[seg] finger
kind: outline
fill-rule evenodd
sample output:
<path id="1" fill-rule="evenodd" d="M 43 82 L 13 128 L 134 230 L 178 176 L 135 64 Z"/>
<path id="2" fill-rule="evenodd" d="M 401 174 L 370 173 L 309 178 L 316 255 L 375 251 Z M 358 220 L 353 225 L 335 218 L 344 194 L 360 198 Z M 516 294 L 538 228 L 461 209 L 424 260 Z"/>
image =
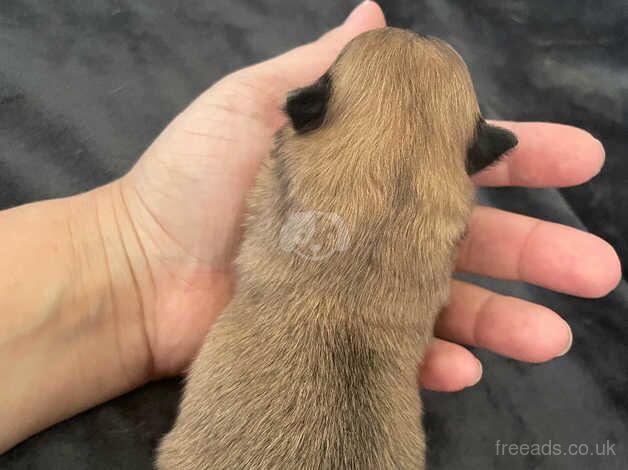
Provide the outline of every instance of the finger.
<path id="1" fill-rule="evenodd" d="M 591 298 L 603 296 L 616 287 L 621 278 L 620 260 L 611 245 L 595 235 L 562 225 L 487 207 L 477 207 L 470 218 L 469 233 L 460 246 L 457 263 L 458 270 L 496 278 L 523 281 L 564 293 Z"/>
<path id="2" fill-rule="evenodd" d="M 386 25 L 385 17 L 380 7 L 373 1 L 368 0 L 357 6 L 346 19 L 344 23 L 328 32 L 314 42 L 298 47 L 274 58 L 246 68 L 232 74 L 219 82 L 208 91 L 212 102 L 216 102 L 215 92 L 234 95 L 234 99 L 229 106 L 239 108 L 243 106 L 248 114 L 256 120 L 266 125 L 266 128 L 273 132 L 278 128 L 285 119 L 281 112 L 281 105 L 289 91 L 312 82 L 319 77 L 328 69 L 344 46 L 360 33 Z"/>
<path id="3" fill-rule="evenodd" d="M 487 349 L 501 355 L 528 362 L 543 362 L 564 354 L 570 349 L 572 341 L 571 331 L 567 323 L 550 309 L 517 298 L 500 295 L 472 284 L 453 280 L 449 305 L 443 311 L 439 317 L 435 332 L 438 337 L 454 342 Z"/>
<path id="4" fill-rule="evenodd" d="M 346 43 L 362 32 L 385 25 L 384 15 L 376 2 L 368 1 L 357 6 L 343 24 L 330 31 L 314 42 L 294 49 L 277 57 L 235 72 L 221 80 L 202 94 L 175 119 L 157 142 L 165 154 L 173 154 L 186 158 L 231 155 L 240 156 L 226 161 L 222 158 L 216 159 L 223 173 L 226 169 L 225 164 L 233 165 L 235 175 L 244 175 L 245 185 L 249 183 L 259 161 L 269 152 L 272 145 L 272 136 L 285 120 L 281 108 L 286 95 L 291 90 L 314 80 L 326 70 Z"/>
<path id="5" fill-rule="evenodd" d="M 481 186 L 565 187 L 580 184 L 589 180 L 599 172 L 605 160 L 605 155 L 603 145 L 586 131 L 572 126 L 550 123 L 498 121 L 494 123 L 516 133 L 519 143 L 503 160 L 474 176 L 474 182 Z"/>
<path id="6" fill-rule="evenodd" d="M 480 362 L 473 354 L 463 347 L 450 342 L 435 338 L 430 345 L 419 374 L 421 385 L 427 389 L 438 391 L 457 391 L 476 384 L 482 376 L 482 367 Z"/>

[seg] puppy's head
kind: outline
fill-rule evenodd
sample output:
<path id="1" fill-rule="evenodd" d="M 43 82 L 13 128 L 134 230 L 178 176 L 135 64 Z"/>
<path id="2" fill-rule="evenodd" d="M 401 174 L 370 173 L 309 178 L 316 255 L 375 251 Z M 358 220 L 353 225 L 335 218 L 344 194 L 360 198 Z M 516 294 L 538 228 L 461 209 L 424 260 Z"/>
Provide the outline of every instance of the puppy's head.
<path id="1" fill-rule="evenodd" d="M 313 84 L 291 92 L 286 100 L 285 111 L 290 120 L 294 138 L 302 143 L 315 142 L 319 145 L 331 140 L 340 140 L 359 149 L 360 165 L 372 164 L 384 170 L 402 162 L 406 169 L 440 179 L 453 174 L 471 175 L 494 163 L 517 143 L 515 136 L 507 130 L 490 125 L 482 118 L 466 65 L 453 48 L 443 41 L 395 28 L 385 28 L 362 33 L 346 46 L 330 69 Z"/>

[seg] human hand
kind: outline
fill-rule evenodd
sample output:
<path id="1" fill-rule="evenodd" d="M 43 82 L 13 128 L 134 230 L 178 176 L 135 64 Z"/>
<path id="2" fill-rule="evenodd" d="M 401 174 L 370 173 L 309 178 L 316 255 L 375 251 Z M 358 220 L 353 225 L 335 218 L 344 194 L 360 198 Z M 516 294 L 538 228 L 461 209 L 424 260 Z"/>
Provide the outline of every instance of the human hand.
<path id="1" fill-rule="evenodd" d="M 315 42 L 227 76 L 202 94 L 166 128 L 127 175 L 112 184 L 112 193 L 128 214 L 129 225 L 121 230 L 133 233 L 138 247 L 128 249 L 142 303 L 145 345 L 151 367 L 151 379 L 181 373 L 195 356 L 212 321 L 229 300 L 233 282 L 231 265 L 238 242 L 246 192 L 252 183 L 260 162 L 272 149 L 274 132 L 286 121 L 280 110 L 286 92 L 320 77 L 348 41 L 363 31 L 385 25 L 383 14 L 375 3 L 369 1 L 359 6 L 345 23 Z M 480 206 L 473 213 L 469 235 L 460 249 L 458 270 L 499 278 L 521 280 L 561 292 L 588 297 L 604 296 L 620 279 L 619 262 L 612 248 L 601 239 L 575 229 Z M 481 375 L 481 364 L 462 344 L 478 346 L 524 361 L 539 362 L 558 356 L 568 348 L 572 336 L 566 323 L 555 313 L 541 305 L 499 295 L 469 284 L 454 280 L 451 301 L 438 322 L 436 335 L 421 370 L 422 386 L 438 390 L 457 390 L 476 383 Z M 604 159 L 602 146 L 586 132 L 567 126 L 538 123 L 499 123 L 517 133 L 519 145 L 502 163 L 476 176 L 478 185 L 517 185 L 533 187 L 566 186 L 582 183 L 597 173 Z M 140 349 L 130 347 L 131 355 Z"/>

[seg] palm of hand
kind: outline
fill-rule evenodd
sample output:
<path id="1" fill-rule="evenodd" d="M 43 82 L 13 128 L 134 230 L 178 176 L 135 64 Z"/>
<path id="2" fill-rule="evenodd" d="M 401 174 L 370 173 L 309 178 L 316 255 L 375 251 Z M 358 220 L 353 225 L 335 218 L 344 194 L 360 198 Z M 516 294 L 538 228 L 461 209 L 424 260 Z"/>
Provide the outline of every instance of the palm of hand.
<path id="1" fill-rule="evenodd" d="M 259 163 L 272 148 L 272 136 L 283 121 L 279 108 L 286 91 L 313 80 L 325 70 L 342 46 L 352 37 L 365 30 L 385 25 L 383 17 L 375 3 L 364 4 L 346 23 L 314 43 L 226 77 L 203 94 L 170 124 L 128 175 L 118 182 L 143 250 L 150 277 L 144 317 L 156 377 L 179 373 L 191 362 L 213 320 L 230 298 L 234 279 L 230 266 L 239 240 L 246 192 L 252 183 Z M 568 293 L 593 297 L 607 293 L 619 279 L 619 263 L 613 250 L 599 238 L 568 228 L 487 208 L 477 208 L 472 219 L 470 235 L 461 248 L 458 269 L 506 279 L 518 279 Z M 562 318 L 546 308 L 516 299 L 503 297 L 475 286 L 454 281 L 451 301 L 438 323 L 437 336 L 423 365 L 421 380 L 425 387 L 442 390 L 456 390 L 475 383 L 481 374 L 481 365 L 462 344 L 479 346 L 526 361 L 545 361 L 561 353 L 570 344 L 570 331 Z M 477 177 L 478 184 L 544 186 L 577 184 L 589 178 L 600 168 L 604 154 L 599 143 L 578 129 L 558 125 L 501 123 L 517 132 L 521 144 L 508 160 Z M 589 269 L 593 258 L 598 269 Z M 554 142 L 565 142 L 562 148 Z"/>

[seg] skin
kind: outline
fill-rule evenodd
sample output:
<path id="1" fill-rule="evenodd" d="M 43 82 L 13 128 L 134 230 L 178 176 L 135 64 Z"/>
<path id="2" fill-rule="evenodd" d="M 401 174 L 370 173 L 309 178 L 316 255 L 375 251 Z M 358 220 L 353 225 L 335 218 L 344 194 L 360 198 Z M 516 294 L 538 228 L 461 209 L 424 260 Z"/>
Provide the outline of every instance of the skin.
<path id="1" fill-rule="evenodd" d="M 22 206 L 0 212 L 0 256 L 11 269 L 0 272 L 0 374 L 11 387 L 0 387 L 0 451 L 57 422 L 150 381 L 182 373 L 198 351 L 209 326 L 231 297 L 233 280 L 230 264 L 238 241 L 245 194 L 252 183 L 259 164 L 272 148 L 272 136 L 285 120 L 279 108 L 287 91 L 311 82 L 327 69 L 345 43 L 361 32 L 386 25 L 380 8 L 373 2 L 366 2 L 342 25 L 312 43 L 230 75 L 211 87 L 180 114 L 144 153 L 129 174 L 105 186 L 77 196 Z M 470 232 L 460 249 L 457 269 L 492 277 L 521 280 L 576 296 L 600 297 L 612 290 L 621 278 L 618 258 L 610 246 L 596 236 L 556 224 L 482 207 L 472 213 Z M 568 326 L 555 312 L 536 304 L 502 296 L 465 283 L 453 282 L 449 304 L 436 325 L 437 338 L 430 344 L 421 371 L 421 386 L 451 392 L 475 384 L 481 376 L 481 364 L 463 345 L 479 346 L 522 361 L 543 362 L 564 353 L 572 342 Z M 503 162 L 473 178 L 477 184 L 491 186 L 564 187 L 583 183 L 599 172 L 605 158 L 601 144 L 583 130 L 557 124 L 500 122 L 516 134 L 520 144 Z M 495 247 L 500 247 L 500 258 L 493 256 Z"/>

